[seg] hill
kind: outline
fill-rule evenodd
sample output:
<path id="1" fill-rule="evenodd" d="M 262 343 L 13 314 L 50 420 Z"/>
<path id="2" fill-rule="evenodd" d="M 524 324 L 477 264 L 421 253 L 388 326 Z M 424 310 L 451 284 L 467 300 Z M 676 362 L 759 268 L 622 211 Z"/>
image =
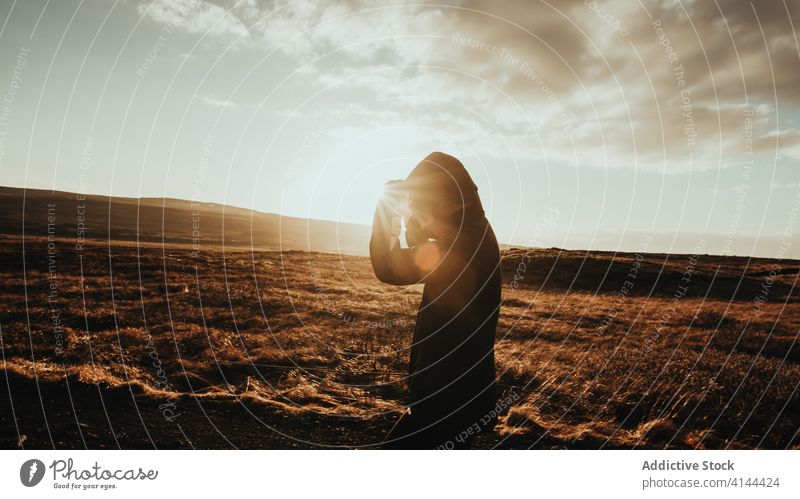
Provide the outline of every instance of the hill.
<path id="1" fill-rule="evenodd" d="M 335 222 L 288 217 L 218 204 L 168 198 L 131 198 L 94 195 L 82 195 L 70 192 L 0 187 L 0 234 L 20 236 L 24 233 L 26 237 L 47 237 L 49 223 L 56 237 L 69 239 L 81 237 L 96 241 L 130 241 L 145 244 L 161 244 L 206 247 L 224 246 L 230 249 L 278 250 L 300 250 L 365 255 L 368 247 L 369 227 L 353 224 L 340 224 Z"/>

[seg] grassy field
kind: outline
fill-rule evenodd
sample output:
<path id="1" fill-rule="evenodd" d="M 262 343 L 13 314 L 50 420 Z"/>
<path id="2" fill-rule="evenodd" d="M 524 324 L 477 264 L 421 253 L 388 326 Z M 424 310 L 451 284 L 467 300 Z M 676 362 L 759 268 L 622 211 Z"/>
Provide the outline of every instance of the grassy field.
<path id="1" fill-rule="evenodd" d="M 186 246 L 138 246 L 130 243 L 90 243 L 78 252 L 73 240 L 24 239 L 8 236 L 0 244 L 0 324 L 4 389 L 0 390 L 3 448 L 267 448 L 370 447 L 379 444 L 403 407 L 408 354 L 421 288 L 394 288 L 377 282 L 365 257 L 298 251 L 224 251 L 218 247 L 197 252 Z M 797 291 L 798 262 L 693 255 L 623 254 L 514 249 L 505 252 L 503 304 L 496 342 L 498 379 L 508 404 L 494 433 L 479 436 L 477 446 L 488 448 L 798 448 L 800 423 L 800 317 Z"/>

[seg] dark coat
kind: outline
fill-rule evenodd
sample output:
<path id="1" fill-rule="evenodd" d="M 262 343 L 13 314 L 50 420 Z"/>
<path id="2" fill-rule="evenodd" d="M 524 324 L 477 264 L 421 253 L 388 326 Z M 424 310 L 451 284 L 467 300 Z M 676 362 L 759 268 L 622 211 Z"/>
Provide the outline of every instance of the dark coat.
<path id="1" fill-rule="evenodd" d="M 396 285 L 425 283 L 411 350 L 409 390 L 411 413 L 436 421 L 447 416 L 455 432 L 479 422 L 482 430 L 494 425 L 494 419 L 487 416 L 496 405 L 494 343 L 501 299 L 500 254 L 497 240 L 480 204 L 476 188 L 466 170 L 456 158 L 440 153 L 433 153 L 427 157 L 412 171 L 404 185 L 410 189 L 427 189 L 427 193 L 452 198 L 454 191 L 466 206 L 447 220 L 450 236 L 436 241 L 417 241 L 413 247 L 401 248 L 399 243 L 392 245 L 390 237 L 392 209 L 388 202 L 379 203 L 373 226 L 370 254 L 375 275 L 383 282 Z M 456 185 L 438 184 L 432 175 L 439 169 Z"/>

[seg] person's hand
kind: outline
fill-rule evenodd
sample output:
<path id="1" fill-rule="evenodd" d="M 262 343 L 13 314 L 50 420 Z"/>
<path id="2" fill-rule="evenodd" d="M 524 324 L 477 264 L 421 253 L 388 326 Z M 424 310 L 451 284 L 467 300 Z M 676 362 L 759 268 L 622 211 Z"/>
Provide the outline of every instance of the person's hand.
<path id="1" fill-rule="evenodd" d="M 393 247 L 394 244 L 399 241 L 399 239 L 402 229 L 402 223 L 401 218 L 397 216 L 393 216 L 391 220 L 390 237 L 390 247 Z"/>
<path id="2" fill-rule="evenodd" d="M 392 214 L 400 216 L 399 209 L 404 193 L 402 186 L 403 180 L 391 180 L 385 183 L 380 201 L 385 206 L 389 209 Z"/>
<path id="3" fill-rule="evenodd" d="M 428 238 L 419 226 L 417 217 L 410 217 L 406 222 L 406 228 L 405 237 L 407 246 L 412 247 L 420 245 L 428 241 Z"/>
<path id="4" fill-rule="evenodd" d="M 410 196 L 408 193 L 402 193 L 398 202 L 396 210 L 397 214 L 407 223 L 410 219 L 412 215 Z"/>

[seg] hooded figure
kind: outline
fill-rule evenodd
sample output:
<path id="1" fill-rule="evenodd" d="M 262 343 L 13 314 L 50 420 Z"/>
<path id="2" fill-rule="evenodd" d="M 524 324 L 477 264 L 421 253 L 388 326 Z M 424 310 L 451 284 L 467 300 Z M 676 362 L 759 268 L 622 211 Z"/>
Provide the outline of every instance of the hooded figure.
<path id="1" fill-rule="evenodd" d="M 493 427 L 496 421 L 495 408 L 497 399 L 495 388 L 494 342 L 501 296 L 500 255 L 497 240 L 485 216 L 475 184 L 461 162 L 449 155 L 435 151 L 422 160 L 404 181 L 390 182 L 376 210 L 370 244 L 370 255 L 375 275 L 383 282 L 395 285 L 425 283 L 411 349 L 409 372 L 409 407 L 386 438 L 383 448 L 468 448 L 472 437 Z M 399 240 L 399 217 L 405 217 L 407 248 L 401 247 Z"/>

